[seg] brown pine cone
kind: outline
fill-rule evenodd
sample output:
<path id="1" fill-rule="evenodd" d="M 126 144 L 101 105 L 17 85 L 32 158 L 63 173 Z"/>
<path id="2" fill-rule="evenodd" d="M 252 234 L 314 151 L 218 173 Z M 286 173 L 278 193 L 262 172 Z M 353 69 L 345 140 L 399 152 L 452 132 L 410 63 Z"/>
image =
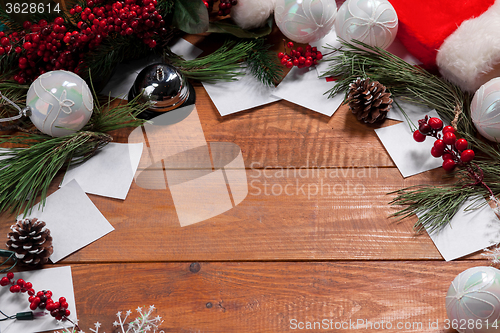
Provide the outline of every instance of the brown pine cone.
<path id="1" fill-rule="evenodd" d="M 372 123 L 383 120 L 392 106 L 393 100 L 390 98 L 391 94 L 386 91 L 386 87 L 377 81 L 371 82 L 369 78 L 363 79 L 359 78 L 350 85 L 348 96 L 348 100 L 350 108 L 357 118 L 357 119 L 366 123 Z"/>
<path id="2" fill-rule="evenodd" d="M 46 223 L 35 218 L 31 219 L 27 218 L 16 221 L 18 222 L 11 226 L 11 231 L 7 236 L 9 240 L 6 244 L 8 249 L 15 252 L 19 263 L 25 264 L 31 266 L 37 266 L 45 264 L 53 252 L 52 242 L 52 238 L 50 234 L 50 230 L 46 228 Z"/>

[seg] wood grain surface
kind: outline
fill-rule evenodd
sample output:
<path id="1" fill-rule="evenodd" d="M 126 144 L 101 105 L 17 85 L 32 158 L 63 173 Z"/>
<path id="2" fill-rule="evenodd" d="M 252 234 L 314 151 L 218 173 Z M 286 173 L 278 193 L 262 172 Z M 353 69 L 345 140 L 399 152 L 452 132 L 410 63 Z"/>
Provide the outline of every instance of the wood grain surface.
<path id="1" fill-rule="evenodd" d="M 114 231 L 63 260 L 60 264 L 72 266 L 78 314 L 82 328 L 91 327 L 97 321 L 103 323 L 103 331 L 110 333 L 116 312 L 154 304 L 164 319 L 163 332 L 279 332 L 300 331 L 301 324 L 328 321 L 327 329 L 312 326 L 309 332 L 379 332 L 382 328 L 366 326 L 385 323 L 384 332 L 454 332 L 444 328 L 446 316 L 444 298 L 450 284 L 456 275 L 467 268 L 489 264 L 477 253 L 455 262 L 444 262 L 427 234 L 416 235 L 413 229 L 416 217 L 399 222 L 388 217 L 398 209 L 387 204 L 394 196 L 387 193 L 404 187 L 421 184 L 441 185 L 445 182 L 443 169 L 436 169 L 404 180 L 375 134 L 373 129 L 398 123 L 389 119 L 380 125 L 366 125 L 357 121 L 345 105 L 330 118 L 285 101 L 281 101 L 221 118 L 203 87 L 195 83 L 197 98 L 196 106 L 202 128 L 207 142 L 229 142 L 240 146 L 245 168 L 240 170 L 246 175 L 249 193 L 243 202 L 227 212 L 191 226 L 181 227 L 169 188 L 150 190 L 134 182 L 125 201 L 90 195 L 91 200 L 114 227 Z M 0 234 L 6 234 L 16 217 L 5 213 L 0 216 Z M 112 133 L 115 142 L 127 143 L 131 128 Z M 161 168 L 141 168 L 145 180 Z M 63 175 L 59 174 L 48 193 L 56 191 Z M 349 319 L 357 325 L 344 328 Z M 202 37 L 190 39 L 203 43 Z"/>
<path id="2" fill-rule="evenodd" d="M 118 310 L 133 310 L 140 306 L 154 305 L 165 321 L 160 327 L 166 332 L 284 332 L 299 331 L 300 323 L 328 321 L 328 326 L 317 327 L 307 332 L 377 332 L 384 326 L 383 332 L 453 332 L 444 328 L 446 316 L 444 298 L 451 282 L 455 276 L 468 267 L 476 266 L 477 262 L 465 261 L 448 263 L 436 261 L 363 261 L 359 262 L 278 262 L 256 263 L 248 262 L 218 263 L 188 262 L 184 263 L 112 264 L 72 265 L 78 313 L 82 328 L 91 327 L 97 321 L 103 323 L 104 332 L 109 332 Z M 348 321 L 352 326 L 346 330 Z M 437 320 L 439 329 L 434 329 Z"/>

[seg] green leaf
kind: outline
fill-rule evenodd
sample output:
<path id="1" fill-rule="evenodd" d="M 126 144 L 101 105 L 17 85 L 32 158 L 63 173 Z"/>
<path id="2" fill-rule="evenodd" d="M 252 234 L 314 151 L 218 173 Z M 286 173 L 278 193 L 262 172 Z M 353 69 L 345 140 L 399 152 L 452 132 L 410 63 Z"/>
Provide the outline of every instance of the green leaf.
<path id="1" fill-rule="evenodd" d="M 204 4 L 202 0 L 175 0 L 174 12 L 173 21 L 173 25 L 179 29 L 187 33 L 194 34 L 202 33 L 208 30 L 209 22 L 209 17 L 207 9 Z"/>
<path id="2" fill-rule="evenodd" d="M 269 35 L 272 32 L 273 16 L 272 14 L 268 19 L 266 23 L 263 27 L 250 30 L 246 30 L 239 27 L 233 23 L 230 19 L 226 19 L 219 21 L 215 22 L 211 22 L 207 32 L 216 33 L 225 33 L 233 35 L 240 38 L 257 38 Z"/>

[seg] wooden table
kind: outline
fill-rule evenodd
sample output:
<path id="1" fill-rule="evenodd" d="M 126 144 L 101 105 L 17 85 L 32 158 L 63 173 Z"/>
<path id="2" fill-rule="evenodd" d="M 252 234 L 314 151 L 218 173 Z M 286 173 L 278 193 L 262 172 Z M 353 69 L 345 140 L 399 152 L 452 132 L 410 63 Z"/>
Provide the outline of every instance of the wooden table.
<path id="1" fill-rule="evenodd" d="M 110 333 L 116 312 L 154 304 L 165 321 L 161 327 L 166 332 L 280 332 L 297 331 L 308 322 L 327 322 L 329 329 L 311 328 L 310 332 L 330 331 L 349 332 L 378 330 L 365 325 L 383 325 L 384 332 L 453 332 L 443 328 L 446 315 L 444 301 L 449 285 L 456 275 L 470 267 L 489 264 L 478 254 L 453 262 L 444 262 L 427 234 L 417 235 L 413 232 L 414 218 L 398 222 L 387 217 L 397 210 L 387 205 L 392 196 L 387 193 L 409 185 L 441 182 L 444 172 L 440 169 L 403 179 L 374 132 L 375 127 L 359 123 L 346 107 L 342 107 L 330 118 L 285 101 L 281 101 L 221 118 L 203 87 L 195 84 L 197 99 L 196 105 L 204 133 L 208 142 L 233 142 L 241 148 L 249 180 L 255 180 L 245 201 L 223 214 L 192 226 L 180 227 L 169 190 L 146 190 L 133 183 L 126 201 L 88 195 L 116 230 L 63 260 L 59 265 L 72 265 L 77 310 L 82 328 L 92 327 L 97 320 L 104 324 L 101 330 Z M 0 234 L 6 235 L 15 218 L 4 214 L 0 218 Z M 288 191 L 293 195 L 274 195 L 287 184 L 305 185 L 305 191 Z M 314 194 L 314 187 L 329 183 L 336 191 Z M 117 142 L 127 142 L 128 129 L 113 134 Z M 283 175 L 278 170 L 292 166 L 303 173 Z M 392 125 L 397 122 L 388 120 L 380 126 Z M 275 194 L 270 192 L 274 184 Z"/>

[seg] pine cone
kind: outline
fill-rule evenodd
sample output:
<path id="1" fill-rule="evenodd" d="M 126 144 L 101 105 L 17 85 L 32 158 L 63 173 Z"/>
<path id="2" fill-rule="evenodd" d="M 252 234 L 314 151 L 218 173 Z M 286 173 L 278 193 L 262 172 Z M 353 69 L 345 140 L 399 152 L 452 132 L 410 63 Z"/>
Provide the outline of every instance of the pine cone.
<path id="1" fill-rule="evenodd" d="M 348 96 L 348 100 L 350 108 L 357 117 L 357 119 L 366 123 L 372 123 L 383 120 L 392 106 L 393 101 L 390 97 L 390 93 L 386 91 L 386 87 L 377 81 L 371 82 L 369 78 L 365 79 L 358 78 L 356 81 L 350 84 L 350 88 Z"/>
<path id="2" fill-rule="evenodd" d="M 49 256 L 53 253 L 52 238 L 50 235 L 50 230 L 46 228 L 46 223 L 35 218 L 31 219 L 26 217 L 26 219 L 18 220 L 17 223 L 11 226 L 11 231 L 8 235 L 8 241 L 6 244 L 8 249 L 15 252 L 18 260 L 21 263 L 32 266 L 44 265 L 48 260 Z"/>

